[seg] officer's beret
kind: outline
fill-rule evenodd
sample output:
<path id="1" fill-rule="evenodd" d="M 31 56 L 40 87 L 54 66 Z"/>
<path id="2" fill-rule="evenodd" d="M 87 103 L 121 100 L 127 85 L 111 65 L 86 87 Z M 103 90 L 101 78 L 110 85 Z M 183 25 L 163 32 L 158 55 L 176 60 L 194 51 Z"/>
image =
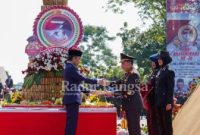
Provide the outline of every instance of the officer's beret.
<path id="1" fill-rule="evenodd" d="M 157 62 L 159 57 L 159 54 L 157 53 L 152 55 L 148 58 L 153 62 Z"/>
<path id="2" fill-rule="evenodd" d="M 77 48 L 71 48 L 73 49 L 69 49 L 68 54 L 71 58 L 73 56 L 77 56 L 81 57 L 83 52 L 81 50 Z"/>

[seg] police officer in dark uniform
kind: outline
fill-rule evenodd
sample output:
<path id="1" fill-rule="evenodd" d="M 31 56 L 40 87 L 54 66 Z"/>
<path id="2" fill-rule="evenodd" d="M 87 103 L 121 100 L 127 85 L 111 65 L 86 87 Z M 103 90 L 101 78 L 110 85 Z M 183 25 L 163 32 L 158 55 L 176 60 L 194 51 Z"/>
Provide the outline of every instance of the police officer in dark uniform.
<path id="1" fill-rule="evenodd" d="M 157 123 L 159 127 L 159 135 L 171 135 L 173 134 L 172 123 L 172 115 L 173 101 L 174 85 L 175 81 L 174 83 L 175 74 L 174 71 L 168 69 L 168 64 L 171 63 L 172 59 L 169 54 L 169 53 L 165 51 L 161 51 L 159 56 L 158 63 L 159 63 L 160 69 L 156 77 L 155 92 L 155 103 L 156 109 Z"/>
<path id="2" fill-rule="evenodd" d="M 122 68 L 125 72 L 125 74 L 123 78 L 115 82 L 111 82 L 110 85 L 111 87 L 115 87 L 119 90 L 116 92 L 115 91 L 115 95 L 121 94 L 123 98 L 122 100 L 122 104 L 123 108 L 126 113 L 126 115 L 128 123 L 128 127 L 129 135 L 141 135 L 140 122 L 140 117 L 143 106 L 142 100 L 140 92 L 140 77 L 138 73 L 136 71 L 133 66 L 134 60 L 134 58 L 130 56 L 124 55 L 126 54 L 121 53 L 121 66 Z"/>
<path id="3" fill-rule="evenodd" d="M 68 53 L 69 57 L 68 62 L 66 65 L 64 72 L 65 88 L 65 94 L 63 100 L 63 104 L 65 105 L 67 112 L 67 119 L 66 124 L 65 135 L 76 135 L 76 131 L 78 122 L 79 111 L 79 107 L 82 101 L 81 96 L 81 92 L 87 93 L 90 92 L 80 85 L 83 83 L 81 82 L 83 82 L 91 84 L 96 84 L 98 83 L 97 79 L 90 79 L 83 76 L 79 71 L 77 67 L 80 63 L 81 55 L 82 57 L 82 52 L 78 49 L 70 49 Z M 99 81 L 99 83 L 104 83 L 101 81 Z"/>

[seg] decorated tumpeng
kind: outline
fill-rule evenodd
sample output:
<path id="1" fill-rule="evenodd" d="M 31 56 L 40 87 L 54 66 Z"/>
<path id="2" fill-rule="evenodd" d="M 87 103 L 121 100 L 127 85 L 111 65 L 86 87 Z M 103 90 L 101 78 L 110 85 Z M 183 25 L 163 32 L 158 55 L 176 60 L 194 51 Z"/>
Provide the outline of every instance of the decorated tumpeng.
<path id="1" fill-rule="evenodd" d="M 59 99 L 62 97 L 63 87 L 62 89 L 63 73 L 64 67 L 67 60 L 67 55 L 68 49 L 72 48 L 76 48 L 79 44 L 82 38 L 83 34 L 83 28 L 81 20 L 77 14 L 71 9 L 67 5 L 67 0 L 43 0 L 42 10 L 37 17 L 34 23 L 33 28 L 33 35 L 27 39 L 28 43 L 25 50 L 26 53 L 29 57 L 29 61 L 27 69 L 22 73 L 26 75 L 24 80 L 23 91 L 23 96 L 25 100 L 30 101 L 38 101 L 51 100 L 56 101 L 54 100 Z"/>
<path id="2" fill-rule="evenodd" d="M 68 1 L 69 0 L 43 0 L 43 4 L 48 6 L 51 5 L 67 5 Z"/>

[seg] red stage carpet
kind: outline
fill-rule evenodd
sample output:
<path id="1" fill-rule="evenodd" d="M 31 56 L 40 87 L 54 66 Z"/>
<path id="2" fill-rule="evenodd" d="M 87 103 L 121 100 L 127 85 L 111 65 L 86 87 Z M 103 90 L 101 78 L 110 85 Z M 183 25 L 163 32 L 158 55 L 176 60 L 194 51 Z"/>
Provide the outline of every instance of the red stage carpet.
<path id="1" fill-rule="evenodd" d="M 64 111 L 56 109 L 38 108 L 21 108 L 15 109 L 9 108 L 11 109 L 6 109 L 0 110 L 0 135 L 64 135 L 65 124 L 66 116 Z M 77 135 L 116 135 L 116 112 L 114 108 L 92 108 L 94 109 L 86 108 L 82 108 L 80 111 L 79 123 L 78 127 L 78 131 Z"/>

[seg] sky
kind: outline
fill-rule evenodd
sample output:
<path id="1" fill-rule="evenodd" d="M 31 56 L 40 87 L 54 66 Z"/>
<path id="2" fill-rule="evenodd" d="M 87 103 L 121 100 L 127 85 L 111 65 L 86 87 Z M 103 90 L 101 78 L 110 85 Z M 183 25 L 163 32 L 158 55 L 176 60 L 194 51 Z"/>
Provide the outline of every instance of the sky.
<path id="1" fill-rule="evenodd" d="M 22 82 L 24 77 L 21 72 L 27 68 L 28 61 L 28 57 L 25 53 L 25 47 L 27 43 L 26 39 L 33 34 L 33 24 L 35 19 L 41 10 L 42 0 L 3 0 L 0 5 L 0 15 L 1 19 L 0 24 L 0 66 L 2 66 L 7 70 L 14 80 L 14 83 Z M 78 13 L 84 25 L 90 24 L 88 25 L 102 26 L 106 27 L 109 32 L 110 36 L 115 36 L 116 34 L 123 25 L 124 22 L 127 21 L 130 28 L 136 27 L 143 27 L 140 19 L 136 9 L 133 4 L 130 4 L 125 7 L 125 14 L 115 14 L 110 11 L 106 12 L 102 7 L 106 5 L 107 0 L 69 0 L 69 7 Z M 113 53 L 119 56 L 119 54 L 122 50 L 121 41 L 119 38 L 112 42 L 107 45 L 112 49 Z"/>

